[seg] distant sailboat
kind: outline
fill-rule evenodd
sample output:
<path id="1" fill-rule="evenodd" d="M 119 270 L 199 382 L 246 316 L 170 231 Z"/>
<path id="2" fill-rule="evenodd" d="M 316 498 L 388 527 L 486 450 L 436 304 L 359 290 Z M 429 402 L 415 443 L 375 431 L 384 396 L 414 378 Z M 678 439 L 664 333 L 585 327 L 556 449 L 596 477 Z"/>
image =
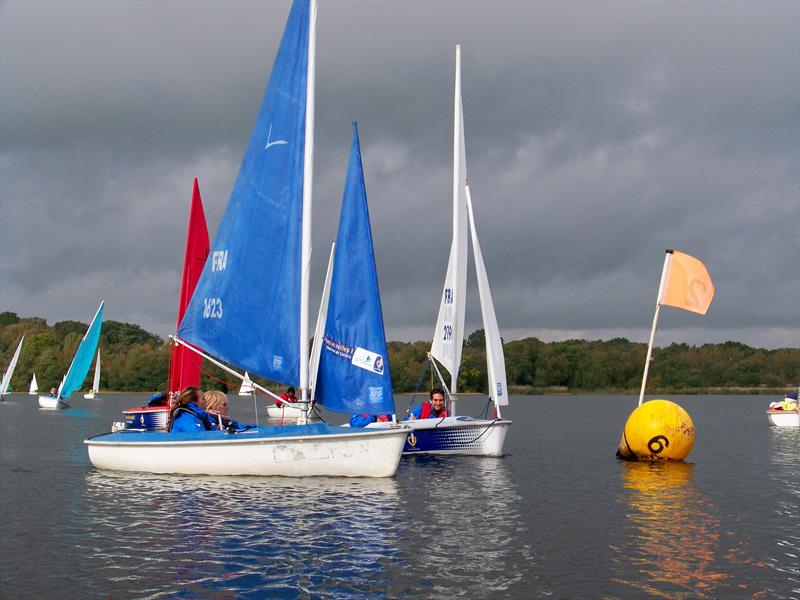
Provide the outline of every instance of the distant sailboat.
<path id="1" fill-rule="evenodd" d="M 192 351 L 206 350 L 201 356 L 233 375 L 245 379 L 225 362 L 271 381 L 299 387 L 304 410 L 309 388 L 308 316 L 313 162 L 316 1 L 294 0 L 252 134 L 211 251 L 174 340 Z M 85 439 L 91 463 L 97 468 L 158 473 L 236 475 L 388 477 L 396 474 L 407 429 L 399 428 L 389 431 L 357 431 L 322 423 L 282 427 L 257 426 L 237 433 L 213 430 L 190 433 L 121 431 Z M 255 388 L 275 398 L 279 397 L 253 381 Z"/>
<path id="2" fill-rule="evenodd" d="M 251 396 L 255 391 L 253 384 L 251 380 L 247 371 L 245 371 L 244 379 L 238 393 L 239 396 Z"/>
<path id="3" fill-rule="evenodd" d="M 37 395 L 38 393 L 38 384 L 35 373 L 34 373 L 30 384 L 29 393 L 31 395 Z"/>
<path id="4" fill-rule="evenodd" d="M 101 303 L 92 321 L 78 347 L 72 362 L 57 391 L 56 396 L 46 396 L 38 395 L 39 407 L 45 409 L 55 409 L 68 408 L 69 404 L 65 402 L 73 393 L 81 387 L 91 366 L 92 359 L 98 346 L 102 323 L 104 308 L 104 302 Z"/>
<path id="5" fill-rule="evenodd" d="M 92 388 L 89 393 L 84 394 L 84 399 L 95 399 L 99 391 L 100 377 L 101 362 L 100 355 L 100 350 L 98 349 L 96 357 L 94 375 Z"/>
<path id="6" fill-rule="evenodd" d="M 24 339 L 24 335 L 20 341 L 4 374 L 1 382 L 0 383 L 0 401 L 4 399 L 4 397 L 10 393 L 11 389 L 11 382 L 19 357 Z"/>

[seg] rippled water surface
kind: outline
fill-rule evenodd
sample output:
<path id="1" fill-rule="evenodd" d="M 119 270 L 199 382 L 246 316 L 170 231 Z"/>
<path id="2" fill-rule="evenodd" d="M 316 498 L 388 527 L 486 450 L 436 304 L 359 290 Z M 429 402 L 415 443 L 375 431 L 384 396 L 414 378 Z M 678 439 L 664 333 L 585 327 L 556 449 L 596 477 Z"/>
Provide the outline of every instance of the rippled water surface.
<path id="1" fill-rule="evenodd" d="M 104 473 L 92 469 L 82 439 L 106 430 L 122 408 L 141 403 L 141 397 L 112 396 L 96 401 L 75 400 L 75 408 L 57 412 L 39 411 L 33 396 L 14 395 L 0 406 L 0 598 L 266 598 L 325 597 L 548 598 L 800 598 L 800 430 L 769 427 L 763 397 L 673 397 L 694 417 L 698 439 L 688 464 L 621 463 L 613 458 L 623 424 L 637 401 L 632 397 L 515 397 L 506 415 L 513 419 L 504 458 L 416 457 L 403 460 L 396 478 L 381 480 L 186 477 Z M 252 406 L 234 397 L 234 416 L 252 422 Z M 482 401 L 466 399 L 459 405 L 464 413 L 480 411 Z"/>

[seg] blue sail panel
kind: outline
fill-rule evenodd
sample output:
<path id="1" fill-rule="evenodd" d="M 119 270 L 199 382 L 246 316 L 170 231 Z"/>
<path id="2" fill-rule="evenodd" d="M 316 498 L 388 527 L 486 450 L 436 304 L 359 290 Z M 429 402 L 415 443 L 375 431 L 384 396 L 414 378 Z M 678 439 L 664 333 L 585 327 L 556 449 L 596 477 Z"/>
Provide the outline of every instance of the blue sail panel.
<path id="1" fill-rule="evenodd" d="M 229 363 L 273 381 L 294 385 L 299 381 L 299 345 L 303 175 L 309 19 L 308 0 L 294 0 L 255 125 L 225 212 L 193 296 L 178 330 L 178 336 Z"/>
<path id="2" fill-rule="evenodd" d="M 394 406 L 378 282 L 357 128 L 354 123 L 353 142 L 345 186 L 337 238 L 327 317 L 321 352 L 315 397 L 320 403 L 331 411 L 376 415 L 394 413 Z"/>
<path id="3" fill-rule="evenodd" d="M 101 302 L 96 314 L 79 345 L 69 369 L 59 390 L 59 398 L 68 399 L 74 391 L 80 389 L 88 373 L 99 343 L 105 302 Z"/>

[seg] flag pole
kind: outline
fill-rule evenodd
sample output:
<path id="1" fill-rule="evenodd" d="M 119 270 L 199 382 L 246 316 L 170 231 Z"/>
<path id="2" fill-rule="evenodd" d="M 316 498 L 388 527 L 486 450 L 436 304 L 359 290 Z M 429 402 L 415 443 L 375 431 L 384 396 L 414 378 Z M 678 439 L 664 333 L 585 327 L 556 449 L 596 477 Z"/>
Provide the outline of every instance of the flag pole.
<path id="1" fill-rule="evenodd" d="M 661 277 L 654 317 L 650 334 L 640 393 L 638 402 L 638 406 L 642 405 L 644 397 L 651 358 L 655 334 L 662 301 L 669 271 L 669 266 L 673 251 L 667 248 Z"/>

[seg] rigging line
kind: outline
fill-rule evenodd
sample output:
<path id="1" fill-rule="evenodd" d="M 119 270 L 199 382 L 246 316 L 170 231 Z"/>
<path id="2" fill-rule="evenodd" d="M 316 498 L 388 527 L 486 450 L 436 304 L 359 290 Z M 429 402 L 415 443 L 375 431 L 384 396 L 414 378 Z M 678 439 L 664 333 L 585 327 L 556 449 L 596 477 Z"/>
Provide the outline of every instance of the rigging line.
<path id="1" fill-rule="evenodd" d="M 419 379 L 415 390 L 412 396 L 407 412 L 411 410 L 414 405 L 416 401 L 416 397 L 420 389 L 426 373 L 429 364 L 427 360 L 424 363 L 422 372 Z"/>

